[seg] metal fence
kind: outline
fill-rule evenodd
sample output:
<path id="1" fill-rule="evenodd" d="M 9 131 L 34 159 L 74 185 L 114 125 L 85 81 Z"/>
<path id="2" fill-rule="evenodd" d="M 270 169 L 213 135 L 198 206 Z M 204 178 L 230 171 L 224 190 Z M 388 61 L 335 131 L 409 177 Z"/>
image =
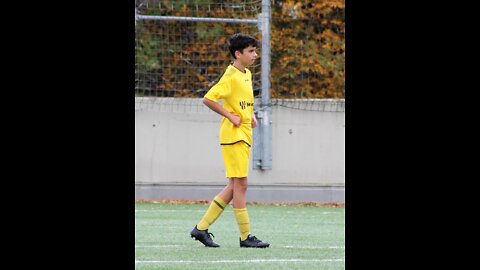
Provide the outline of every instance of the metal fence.
<path id="1" fill-rule="evenodd" d="M 180 106 L 198 113 L 212 113 L 199 101 L 219 78 L 232 59 L 228 50 L 228 38 L 235 33 L 251 34 L 261 42 L 258 61 L 248 68 L 252 71 L 254 95 L 260 102 L 256 102 L 255 112 L 260 124 L 254 133 L 256 144 L 253 151 L 255 168 L 271 169 L 271 106 L 280 106 L 298 110 L 343 112 L 345 108 L 344 92 L 344 50 L 342 20 L 344 7 L 343 0 L 326 0 L 303 4 L 289 0 L 281 1 L 259 0 L 230 0 L 226 1 L 204 0 L 136 0 L 135 17 L 135 97 L 136 109 L 146 110 L 160 107 L 151 104 L 161 105 L 162 111 Z M 280 28 L 286 30 L 271 37 L 270 30 L 272 21 Z M 272 4 L 276 11 L 272 18 Z M 310 29 L 304 34 L 301 29 Z M 317 50 L 321 53 L 310 53 Z M 276 46 L 272 52 L 271 46 Z"/>

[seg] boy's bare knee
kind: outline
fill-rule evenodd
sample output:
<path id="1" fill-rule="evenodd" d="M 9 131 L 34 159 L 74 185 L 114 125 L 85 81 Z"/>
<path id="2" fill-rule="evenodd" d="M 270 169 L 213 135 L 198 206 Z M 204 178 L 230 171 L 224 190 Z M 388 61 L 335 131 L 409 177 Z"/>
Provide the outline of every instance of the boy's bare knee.
<path id="1" fill-rule="evenodd" d="M 238 192 L 245 193 L 247 189 L 248 186 L 248 182 L 246 177 L 244 178 L 236 178 L 234 182 L 234 192 Z"/>

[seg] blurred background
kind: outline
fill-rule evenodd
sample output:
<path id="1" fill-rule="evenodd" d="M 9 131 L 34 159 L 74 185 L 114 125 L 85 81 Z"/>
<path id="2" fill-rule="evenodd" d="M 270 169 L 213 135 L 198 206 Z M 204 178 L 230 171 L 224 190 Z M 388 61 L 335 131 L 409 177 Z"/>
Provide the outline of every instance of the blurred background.
<path id="1" fill-rule="evenodd" d="M 258 59 L 253 66 L 247 67 L 252 71 L 256 114 L 259 124 L 255 129 L 250 164 L 248 201 L 263 202 L 302 202 L 341 203 L 345 201 L 345 9 L 344 0 L 297 2 L 299 1 L 233 0 L 226 1 L 196 0 L 169 1 L 165 0 L 135 0 L 135 105 L 136 163 L 135 192 L 136 200 L 163 200 L 167 199 L 210 200 L 226 185 L 224 166 L 219 143 L 219 128 L 221 117 L 203 105 L 202 98 L 233 60 L 228 50 L 228 38 L 235 33 L 250 34 L 259 40 Z"/>

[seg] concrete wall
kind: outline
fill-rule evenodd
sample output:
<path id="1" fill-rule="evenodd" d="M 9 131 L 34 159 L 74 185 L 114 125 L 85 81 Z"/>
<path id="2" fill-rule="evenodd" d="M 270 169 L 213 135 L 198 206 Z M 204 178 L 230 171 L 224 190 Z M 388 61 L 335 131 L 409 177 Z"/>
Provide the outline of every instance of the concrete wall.
<path id="1" fill-rule="evenodd" d="M 136 185 L 139 198 L 142 190 L 149 186 L 182 187 L 209 186 L 213 187 L 212 195 L 226 183 L 224 166 L 219 143 L 219 128 L 221 117 L 204 106 L 199 99 L 189 99 L 180 103 L 165 99 L 136 98 L 135 116 L 136 120 Z M 253 170 L 250 162 L 249 183 L 250 189 L 272 187 L 326 188 L 330 190 L 334 187 L 344 193 L 345 177 L 345 111 L 312 111 L 288 108 L 281 106 L 272 106 L 272 148 L 272 171 Z M 336 203 L 345 199 L 341 194 L 334 196 Z M 146 195 L 143 191 L 144 196 L 154 199 L 155 195 Z M 205 195 L 210 200 L 210 193 Z M 157 197 L 166 198 L 164 194 Z"/>

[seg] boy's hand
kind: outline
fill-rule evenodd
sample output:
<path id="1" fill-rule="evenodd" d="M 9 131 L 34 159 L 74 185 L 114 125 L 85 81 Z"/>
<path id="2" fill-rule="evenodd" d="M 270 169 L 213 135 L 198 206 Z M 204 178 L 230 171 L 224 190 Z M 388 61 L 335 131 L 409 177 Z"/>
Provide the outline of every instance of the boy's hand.
<path id="1" fill-rule="evenodd" d="M 235 115 L 231 115 L 229 119 L 233 124 L 235 127 L 239 127 L 241 123 L 241 117 Z"/>
<path id="2" fill-rule="evenodd" d="M 254 128 L 257 126 L 257 121 L 255 116 L 253 113 L 251 123 L 251 127 Z"/>

